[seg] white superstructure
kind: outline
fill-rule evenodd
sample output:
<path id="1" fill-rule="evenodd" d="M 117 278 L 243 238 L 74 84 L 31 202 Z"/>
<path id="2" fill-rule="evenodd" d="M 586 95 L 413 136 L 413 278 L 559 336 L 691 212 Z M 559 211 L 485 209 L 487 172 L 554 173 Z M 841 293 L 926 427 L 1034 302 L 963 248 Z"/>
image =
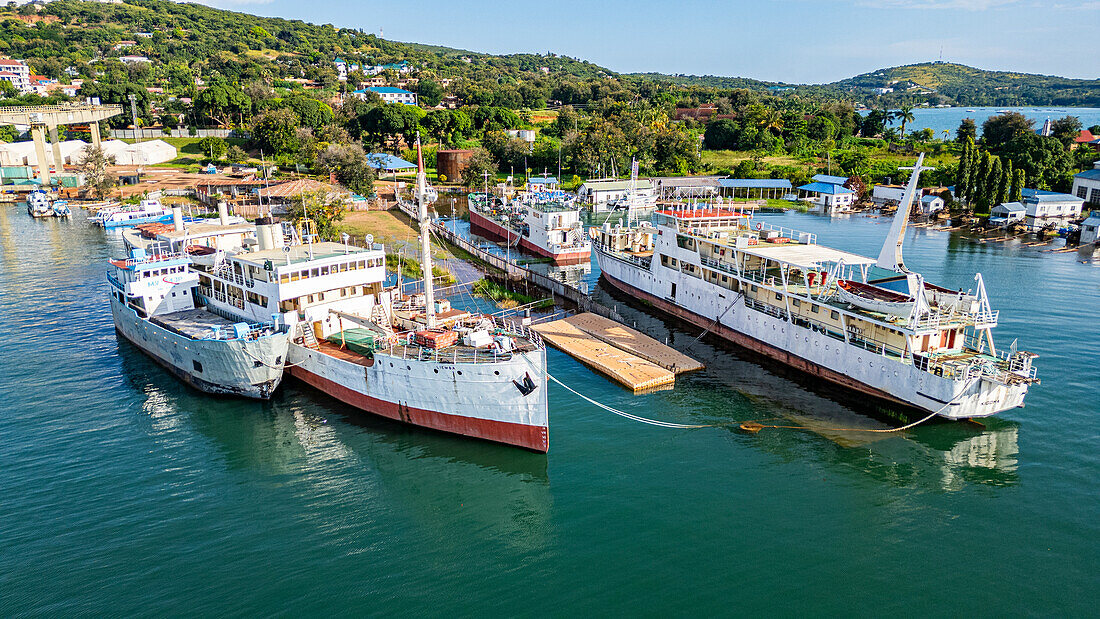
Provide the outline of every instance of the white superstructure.
<path id="1" fill-rule="evenodd" d="M 596 256 L 604 278 L 614 286 L 665 311 L 787 365 L 876 398 L 882 413 L 899 417 L 935 413 L 950 419 L 982 417 L 1022 405 L 1029 385 L 1036 380 L 1032 353 L 996 350 L 992 334 L 999 316 L 991 307 L 979 274 L 971 291 L 951 290 L 925 283 L 919 274 L 908 271 L 901 260 L 901 242 L 909 210 L 901 207 L 878 260 L 818 245 L 814 235 L 754 221 L 749 213 L 723 208 L 657 211 L 655 226 L 594 228 Z M 919 163 L 903 205 L 911 205 Z"/>

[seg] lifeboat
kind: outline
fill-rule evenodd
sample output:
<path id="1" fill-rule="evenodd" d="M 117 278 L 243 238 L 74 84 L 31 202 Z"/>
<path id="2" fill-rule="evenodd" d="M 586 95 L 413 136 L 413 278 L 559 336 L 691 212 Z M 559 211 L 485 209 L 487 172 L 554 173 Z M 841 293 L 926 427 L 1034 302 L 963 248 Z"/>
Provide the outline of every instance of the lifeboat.
<path id="1" fill-rule="evenodd" d="M 898 316 L 908 316 L 911 312 L 915 300 L 910 296 L 875 286 L 851 280 L 838 280 L 837 285 L 837 295 L 842 301 L 869 311 Z"/>

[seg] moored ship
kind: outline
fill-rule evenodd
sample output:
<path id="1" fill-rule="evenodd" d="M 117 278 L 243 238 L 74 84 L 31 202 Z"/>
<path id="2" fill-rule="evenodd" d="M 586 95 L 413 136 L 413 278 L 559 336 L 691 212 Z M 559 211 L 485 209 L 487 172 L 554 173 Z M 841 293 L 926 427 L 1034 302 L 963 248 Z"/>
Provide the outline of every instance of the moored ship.
<path id="1" fill-rule="evenodd" d="M 88 218 L 92 223 L 107 228 L 126 227 L 155 222 L 169 222 L 173 219 L 171 209 L 162 205 L 158 199 L 144 199 L 137 205 L 99 209 L 95 216 Z"/>
<path id="2" fill-rule="evenodd" d="M 572 196 L 553 187 L 540 184 L 538 188 L 522 192 L 511 203 L 505 198 L 496 198 L 488 192 L 471 194 L 468 199 L 471 230 L 474 234 L 520 248 L 531 254 L 550 259 L 557 265 L 568 265 L 590 262 L 591 245 L 584 236 L 579 207 Z"/>
<path id="3" fill-rule="evenodd" d="M 205 392 L 265 399 L 270 397 L 282 379 L 288 344 L 288 334 L 270 322 L 245 322 L 229 319 L 222 313 L 211 311 L 196 301 L 195 291 L 199 275 L 190 269 L 191 259 L 183 254 L 147 254 L 141 248 L 134 248 L 127 259 L 109 261 L 108 278 L 112 312 L 116 330 L 133 344 L 185 382 Z"/>
<path id="4" fill-rule="evenodd" d="M 979 273 L 973 290 L 963 291 L 932 285 L 903 265 L 901 246 L 923 157 L 919 158 L 878 260 L 818 245 L 815 235 L 752 220 L 752 213 L 718 205 L 682 210 L 658 210 L 654 225 L 610 226 L 592 230 L 598 262 L 605 282 L 633 297 L 792 368 L 874 398 L 879 412 L 902 420 L 937 415 L 949 419 L 985 417 L 1023 404 L 1029 385 L 1037 381 L 1031 352 L 996 349 L 992 333 L 999 315 L 991 306 Z"/>
<path id="5" fill-rule="evenodd" d="M 354 408 L 413 425 L 545 452 L 549 449 L 546 355 L 540 336 L 520 324 L 451 308 L 445 300 L 435 300 L 432 278 L 425 279 L 422 293 L 405 295 L 399 287 L 385 287 L 385 250 L 379 243 L 363 249 L 346 243 L 316 242 L 298 236 L 287 243 L 276 225 L 265 219 L 257 225 L 258 250 L 226 255 L 199 274 L 202 294 L 215 306 L 250 320 L 275 314 L 293 327 L 286 372 Z M 425 175 L 421 161 L 417 192 L 421 235 L 421 262 L 424 273 L 431 273 Z"/>

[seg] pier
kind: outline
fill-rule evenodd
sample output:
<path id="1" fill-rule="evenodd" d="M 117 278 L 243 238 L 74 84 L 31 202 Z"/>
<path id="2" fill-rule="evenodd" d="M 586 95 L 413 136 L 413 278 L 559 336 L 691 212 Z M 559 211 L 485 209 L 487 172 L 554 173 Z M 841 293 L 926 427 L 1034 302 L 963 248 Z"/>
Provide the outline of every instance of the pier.
<path id="1" fill-rule="evenodd" d="M 532 327 L 545 341 L 599 372 L 636 392 L 671 386 L 677 374 L 702 369 L 701 363 L 635 330 L 598 315 L 590 313 L 583 313 Z"/>

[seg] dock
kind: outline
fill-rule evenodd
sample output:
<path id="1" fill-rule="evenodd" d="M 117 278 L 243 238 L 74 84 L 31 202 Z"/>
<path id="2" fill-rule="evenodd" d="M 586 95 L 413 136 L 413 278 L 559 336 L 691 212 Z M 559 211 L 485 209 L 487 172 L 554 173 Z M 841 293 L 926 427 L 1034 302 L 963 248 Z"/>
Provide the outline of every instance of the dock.
<path id="1" fill-rule="evenodd" d="M 635 330 L 598 315 L 590 313 L 583 313 L 563 319 L 532 326 L 546 342 L 568 354 L 590 367 L 636 392 L 674 385 L 676 374 L 703 369 L 701 363 Z"/>

